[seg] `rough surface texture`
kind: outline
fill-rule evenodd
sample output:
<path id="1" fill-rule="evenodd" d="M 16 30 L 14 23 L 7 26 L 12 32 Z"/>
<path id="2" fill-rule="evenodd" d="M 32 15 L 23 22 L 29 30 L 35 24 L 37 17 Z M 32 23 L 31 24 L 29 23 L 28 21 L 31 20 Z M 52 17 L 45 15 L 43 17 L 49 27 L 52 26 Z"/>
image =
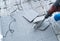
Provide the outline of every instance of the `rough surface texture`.
<path id="1" fill-rule="evenodd" d="M 4 0 L 4 1 L 3 0 L 0 0 L 0 3 L 1 3 L 0 8 L 2 9 L 0 10 L 0 15 L 1 15 L 1 29 L 2 29 L 2 35 L 4 36 L 2 41 L 58 41 L 57 38 L 55 35 L 54 31 L 53 30 L 51 26 L 48 29 L 44 31 L 39 31 L 39 30 L 37 30 L 36 31 L 33 29 L 33 26 L 34 24 L 33 23 L 30 23 L 24 19 L 23 16 L 25 13 L 24 13 L 24 10 L 28 10 L 29 8 L 30 10 L 32 9 L 33 10 L 40 14 L 41 15 L 47 12 L 45 10 L 47 10 L 47 9 L 44 9 L 44 10 L 42 9 L 44 7 L 44 4 L 43 7 L 40 7 L 40 5 L 39 5 L 42 1 L 38 1 L 36 0 L 36 2 L 35 1 L 31 1 L 32 3 L 28 3 L 28 4 L 24 2 L 27 2 L 27 0 L 21 0 L 22 3 L 25 3 L 21 5 L 19 0 L 16 1 L 16 0 L 14 0 L 12 1 L 12 0 Z M 47 1 L 47 4 L 50 3 Z M 44 0 L 43 2 L 45 2 L 46 3 Z M 5 1 L 7 2 L 5 3 Z M 36 4 L 38 4 L 37 6 Z M 33 7 L 35 7 L 33 8 Z M 45 11 L 43 12 L 43 11 Z M 41 13 L 43 13 L 41 14 Z M 41 5 L 42 6 L 42 5 Z M 7 7 L 6 6 L 7 6 Z M 31 7 L 32 7 L 32 8 Z M 47 8 L 47 7 L 46 7 Z M 36 9 L 35 9 L 36 8 Z M 28 11 L 27 11 L 28 12 Z M 30 14 L 29 15 L 30 15 Z"/>

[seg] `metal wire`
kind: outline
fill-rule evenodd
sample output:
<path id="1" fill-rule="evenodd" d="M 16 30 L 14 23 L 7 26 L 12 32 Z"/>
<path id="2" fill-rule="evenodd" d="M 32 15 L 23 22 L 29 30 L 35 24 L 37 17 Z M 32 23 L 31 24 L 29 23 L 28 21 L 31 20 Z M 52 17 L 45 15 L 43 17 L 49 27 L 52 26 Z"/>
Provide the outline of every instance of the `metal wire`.
<path id="1" fill-rule="evenodd" d="M 14 19 L 9 23 L 9 29 L 8 29 L 3 37 L 6 37 L 8 33 L 8 32 L 13 33 L 14 31 L 15 30 L 11 29 L 11 24 L 14 22 L 16 22 L 16 19 L 13 17 L 12 16 L 10 17 Z"/>
<path id="2" fill-rule="evenodd" d="M 16 20 L 12 15 L 11 13 L 13 13 L 17 10 L 14 10 L 14 11 L 10 13 L 10 17 L 13 19 L 9 24 L 9 29 L 8 29 L 3 37 L 4 38 L 7 36 L 8 32 L 13 33 L 14 31 L 14 29 L 11 29 L 11 24 L 14 22 L 16 22 Z"/>

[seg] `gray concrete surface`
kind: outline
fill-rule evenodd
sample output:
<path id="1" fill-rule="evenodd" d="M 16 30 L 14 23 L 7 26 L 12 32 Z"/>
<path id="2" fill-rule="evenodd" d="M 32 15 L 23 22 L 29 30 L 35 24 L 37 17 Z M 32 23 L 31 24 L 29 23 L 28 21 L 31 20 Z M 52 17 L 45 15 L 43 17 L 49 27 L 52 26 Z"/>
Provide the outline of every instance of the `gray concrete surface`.
<path id="1" fill-rule="evenodd" d="M 37 30 L 36 31 L 33 29 L 33 26 L 34 24 L 33 23 L 30 23 L 23 18 L 23 16 L 25 13 L 24 13 L 24 10 L 28 9 L 29 8 L 30 8 L 29 5 L 24 5 L 27 6 L 26 8 L 23 8 L 23 10 L 19 10 L 17 6 L 12 6 L 16 4 L 15 2 L 16 2 L 16 0 L 14 0 L 14 2 L 12 0 L 9 0 L 7 1 L 7 7 L 8 7 L 8 9 L 3 9 L 5 6 L 3 0 L 0 1 L 1 2 L 1 5 L 0 6 L 2 8 L 2 10 L 0 10 L 1 11 L 0 14 L 2 17 L 1 17 L 1 30 L 2 30 L 2 35 L 6 37 L 3 37 L 3 41 L 58 41 L 56 36 L 55 36 L 55 34 L 51 26 L 46 30 L 44 31 Z M 11 25 L 10 25 L 10 29 L 14 30 L 14 32 L 12 33 L 9 31 L 9 25 L 11 23 Z M 38 13 L 41 13 L 39 12 L 40 8 L 39 9 L 32 9 L 38 11 Z M 8 31 L 7 35 L 5 36 L 6 32 Z M 18 4 L 21 1 L 17 0 L 18 1 Z M 13 13 L 10 12 L 14 11 Z M 35 4 L 32 5 L 35 8 L 33 5 Z M 16 10 L 15 12 L 14 10 Z M 38 3 L 38 2 L 36 4 Z M 22 5 L 24 7 L 24 6 Z M 12 15 L 10 16 L 10 15 Z M 15 20 L 17 20 L 15 21 Z M 39 5 L 38 5 L 39 6 Z M 42 9 L 41 9 L 42 10 Z M 27 11 L 28 12 L 28 11 Z M 13 21 L 13 22 L 12 21 Z M 12 22 L 12 23 L 11 22 Z"/>
<path id="2" fill-rule="evenodd" d="M 13 33 L 8 32 L 7 36 L 4 38 L 3 37 L 3 41 L 58 41 L 56 37 L 54 32 L 53 31 L 52 27 L 51 26 L 45 31 L 38 31 L 40 30 L 35 31 L 33 28 L 33 23 L 30 23 L 27 21 L 22 17 L 24 13 L 22 12 L 24 11 L 15 11 L 17 12 L 13 13 L 13 16 L 16 20 L 16 22 L 13 22 L 11 26 L 12 29 L 14 29 L 14 33 Z M 11 20 L 11 17 L 9 16 L 5 16 L 3 17 L 2 18 L 2 27 L 3 35 L 5 35 L 5 34 L 8 29 L 8 25 Z"/>

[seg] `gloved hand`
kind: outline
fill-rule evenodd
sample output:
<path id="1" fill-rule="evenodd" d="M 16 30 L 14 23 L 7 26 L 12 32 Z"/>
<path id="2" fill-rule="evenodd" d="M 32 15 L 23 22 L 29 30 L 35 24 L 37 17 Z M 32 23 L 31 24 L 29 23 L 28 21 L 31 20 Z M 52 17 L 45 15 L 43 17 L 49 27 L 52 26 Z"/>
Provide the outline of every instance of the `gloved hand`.
<path id="1" fill-rule="evenodd" d="M 53 15 L 48 13 L 47 13 L 45 17 L 45 19 L 46 19 L 51 16 Z"/>
<path id="2" fill-rule="evenodd" d="M 60 19 L 60 13 L 59 13 L 55 15 L 54 16 L 55 21 L 59 21 Z"/>

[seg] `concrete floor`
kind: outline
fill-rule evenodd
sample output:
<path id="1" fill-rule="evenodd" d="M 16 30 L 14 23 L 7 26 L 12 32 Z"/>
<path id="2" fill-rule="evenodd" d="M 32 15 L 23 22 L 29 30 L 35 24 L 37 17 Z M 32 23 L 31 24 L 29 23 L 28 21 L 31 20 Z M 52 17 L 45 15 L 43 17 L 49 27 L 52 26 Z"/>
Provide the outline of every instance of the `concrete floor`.
<path id="1" fill-rule="evenodd" d="M 4 39 L 3 37 L 3 41 L 58 41 L 56 37 L 54 32 L 53 31 L 53 30 L 51 26 L 45 31 L 38 31 L 40 30 L 35 31 L 33 28 L 33 23 L 30 23 L 27 21 L 22 17 L 24 13 L 22 12 L 24 11 L 16 11 L 13 15 L 13 16 L 16 20 L 16 22 L 14 22 L 11 24 L 11 28 L 14 29 L 14 33 L 7 32 L 9 33 L 7 35 Z M 2 17 L 2 32 L 4 36 L 5 34 L 8 29 L 8 23 L 9 25 L 10 21 L 12 21 L 12 20 L 10 16 L 6 16 Z M 18 13 L 17 14 L 17 12 L 18 12 Z"/>
<path id="2" fill-rule="evenodd" d="M 4 36 L 9 29 L 9 25 L 11 23 L 10 27 L 11 27 L 11 29 L 13 29 L 15 31 L 12 33 L 10 31 L 7 33 L 6 37 L 3 37 L 3 41 L 58 41 L 56 36 L 52 28 L 52 26 L 49 26 L 49 28 L 46 30 L 44 31 L 37 30 L 36 31 L 33 29 L 33 26 L 34 24 L 33 23 L 30 23 L 24 19 L 23 16 L 25 13 L 24 13 L 24 10 L 29 9 L 30 10 L 29 8 L 30 8 L 29 5 L 25 5 L 26 7 L 25 9 L 24 6 L 22 5 L 24 10 L 17 10 L 14 13 L 11 13 L 12 16 L 13 16 L 13 18 L 10 15 L 8 15 L 7 16 L 6 15 L 1 17 L 1 30 L 2 30 L 2 34 Z M 17 8 L 16 7 L 12 7 L 13 9 L 11 9 L 9 8 L 9 12 L 8 11 L 4 11 L 4 12 L 9 13 Z M 39 9 L 35 9 L 38 10 L 39 13 Z M 12 24 L 11 21 L 13 21 Z M 11 6 L 14 5 L 13 4 Z M 27 8 L 28 6 L 29 8 Z M 12 20 L 15 19 L 15 20 Z M 3 10 L 2 11 L 3 12 Z M 17 20 L 15 21 L 15 20 Z M 13 3 L 13 2 L 12 2 Z M 9 5 L 8 6 L 9 6 Z M 28 12 L 28 11 L 27 11 Z M 4 14 L 4 13 L 3 13 Z M 30 15 L 30 14 L 29 14 Z"/>

